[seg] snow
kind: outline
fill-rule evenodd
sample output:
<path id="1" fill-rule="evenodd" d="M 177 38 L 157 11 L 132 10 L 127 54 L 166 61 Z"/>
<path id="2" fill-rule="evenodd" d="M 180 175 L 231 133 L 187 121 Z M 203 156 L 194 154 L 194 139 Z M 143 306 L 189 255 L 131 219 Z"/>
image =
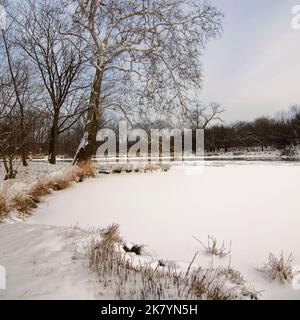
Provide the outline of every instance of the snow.
<path id="1" fill-rule="evenodd" d="M 66 169 L 70 167 L 70 164 L 62 162 L 56 165 L 51 165 L 46 161 L 30 161 L 28 167 L 23 167 L 21 162 L 16 162 L 14 167 L 17 172 L 16 179 L 4 181 L 5 171 L 3 165 L 0 160 L 0 181 L 3 181 L 0 185 L 0 192 L 3 192 L 7 198 L 11 198 L 17 194 L 22 192 L 32 184 L 39 179 L 47 178 L 63 173 Z"/>
<path id="2" fill-rule="evenodd" d="M 89 272 L 86 259 L 81 253 L 83 245 L 91 235 L 70 227 L 76 225 L 83 228 L 100 228 L 116 223 L 120 224 L 121 234 L 128 243 L 146 245 L 145 252 L 150 262 L 161 259 L 168 264 L 185 269 L 198 250 L 196 264 L 206 267 L 211 264 L 212 258 L 205 253 L 201 245 L 192 237 L 195 236 L 205 244 L 209 235 L 214 236 L 220 243 L 224 241 L 227 248 L 232 241 L 231 257 L 220 258 L 214 257 L 213 262 L 215 268 L 219 265 L 228 266 L 231 258 L 231 266 L 243 274 L 248 283 L 252 284 L 258 291 L 262 290 L 262 299 L 300 299 L 300 290 L 294 290 L 292 284 L 282 285 L 272 281 L 259 269 L 266 263 L 270 252 L 278 256 L 283 251 L 286 257 L 293 252 L 294 266 L 300 266 L 300 222 L 298 192 L 300 163 L 266 162 L 209 162 L 197 173 L 197 168 L 190 166 L 175 166 L 168 172 L 141 173 L 102 175 L 45 198 L 32 217 L 24 223 L 4 224 L 0 226 L 0 265 L 4 265 L 8 272 L 8 289 L 0 294 L 1 298 L 36 299 L 80 299 L 111 298 L 111 292 L 105 291 L 99 292 L 94 275 Z"/>
<path id="3" fill-rule="evenodd" d="M 254 148 L 254 150 L 247 151 L 242 149 L 243 150 L 230 151 L 226 152 L 222 151 L 214 153 L 215 152 L 206 152 L 205 159 L 209 161 L 216 160 L 223 160 L 227 161 L 231 160 L 235 161 L 239 160 L 243 161 L 272 161 L 289 160 L 289 158 L 299 161 L 300 157 L 300 150 L 297 146 L 295 155 L 290 157 L 282 156 L 282 151 L 278 150 L 267 149 L 264 151 L 258 150 Z"/>
<path id="4" fill-rule="evenodd" d="M 78 252 L 83 242 L 87 240 L 87 235 L 79 230 L 67 228 L 57 228 L 49 226 L 41 226 L 22 223 L 16 223 L 14 224 L 4 224 L 0 225 L 1 244 L 0 247 L 0 263 L 6 268 L 7 276 L 7 290 L 0 290 L 0 299 L 36 299 L 40 300 L 53 299 L 66 299 L 70 300 L 87 299 L 94 299 L 98 298 L 98 291 L 96 277 L 88 270 L 87 261 Z"/>
<path id="5" fill-rule="evenodd" d="M 269 252 L 278 255 L 283 251 L 286 256 L 293 252 L 294 265 L 300 265 L 300 237 L 299 232 L 300 222 L 298 192 L 298 179 L 300 172 L 300 165 L 296 163 L 258 163 L 250 164 L 245 162 L 219 164 L 209 163 L 199 175 L 189 175 L 186 167 L 175 167 L 168 173 L 131 174 L 109 175 L 74 186 L 70 189 L 47 198 L 29 222 L 33 224 L 68 226 L 77 224 L 83 228 L 107 226 L 114 222 L 120 224 L 121 233 L 127 241 L 146 245 L 147 254 L 176 262 L 189 262 L 197 251 L 201 253 L 197 259 L 198 264 L 208 266 L 212 259 L 204 253 L 202 247 L 193 237 L 193 235 L 205 243 L 209 234 L 228 245 L 232 242 L 231 266 L 242 272 L 248 282 L 254 285 L 257 290 L 264 290 L 263 297 L 267 299 L 300 299 L 300 291 L 294 290 L 290 284 L 284 286 L 270 281 L 259 269 L 267 262 Z M 214 265 L 228 265 L 229 257 L 222 259 L 214 258 Z"/>

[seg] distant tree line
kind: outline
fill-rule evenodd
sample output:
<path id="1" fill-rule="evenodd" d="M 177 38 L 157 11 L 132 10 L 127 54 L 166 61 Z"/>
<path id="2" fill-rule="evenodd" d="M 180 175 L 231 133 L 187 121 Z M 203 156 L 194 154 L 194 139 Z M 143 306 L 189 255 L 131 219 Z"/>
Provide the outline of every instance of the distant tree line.
<path id="1" fill-rule="evenodd" d="M 234 150 L 242 150 L 249 151 L 255 148 L 261 151 L 268 149 L 280 150 L 284 152 L 287 149 L 295 147 L 300 144 L 300 106 L 293 106 L 290 111 L 274 118 L 268 117 L 261 117 L 253 121 L 241 121 L 230 124 L 219 123 L 214 125 L 212 124 L 205 128 L 205 148 L 207 152 L 226 152 Z M 25 117 L 26 128 L 30 128 L 27 138 L 27 147 L 29 151 L 36 155 L 46 155 L 48 151 L 48 133 L 47 129 L 50 125 L 47 114 L 43 114 L 34 110 L 27 110 Z M 79 120 L 67 131 L 61 134 L 57 141 L 57 153 L 63 156 L 72 158 L 75 154 L 84 132 L 85 120 Z M 151 123 L 147 122 L 143 123 L 139 123 L 134 127 L 146 130 L 150 136 L 151 129 L 172 129 L 171 125 L 167 122 L 162 122 L 159 121 Z M 116 119 L 108 122 L 106 127 L 113 129 L 118 135 L 118 123 Z M 198 129 L 204 129 L 201 124 Z M 5 128 L 0 127 L 0 129 L 5 130 Z M 196 129 L 196 127 L 190 127 L 189 128 Z"/>
<path id="2" fill-rule="evenodd" d="M 283 113 L 275 118 L 267 117 L 262 117 L 253 121 L 245 122 L 242 121 L 227 125 L 223 124 L 214 125 L 208 128 L 205 133 L 205 146 L 207 151 L 212 152 L 217 152 L 221 150 L 226 152 L 232 149 L 241 149 L 245 150 L 257 147 L 263 151 L 267 148 L 272 148 L 282 150 L 295 147 L 300 144 L 300 106 L 293 106 L 288 113 Z"/>

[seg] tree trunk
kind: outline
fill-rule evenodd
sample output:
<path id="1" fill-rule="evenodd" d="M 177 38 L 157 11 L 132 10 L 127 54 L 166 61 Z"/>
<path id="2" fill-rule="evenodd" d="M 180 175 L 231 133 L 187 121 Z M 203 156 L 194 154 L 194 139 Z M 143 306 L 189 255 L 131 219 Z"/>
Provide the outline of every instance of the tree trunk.
<path id="1" fill-rule="evenodd" d="M 90 160 L 94 156 L 96 152 L 97 144 L 97 134 L 100 127 L 101 117 L 100 103 L 101 87 L 103 76 L 103 72 L 97 67 L 95 74 L 94 82 L 92 88 L 89 105 L 87 124 L 85 130 L 84 136 L 79 147 L 74 160 L 74 164 Z"/>
<path id="2" fill-rule="evenodd" d="M 26 133 L 24 127 L 24 111 L 22 106 L 21 109 L 21 113 L 20 126 L 20 130 L 22 142 L 21 149 L 21 157 L 22 163 L 24 167 L 27 167 L 28 165 L 26 157 Z"/>
<path id="3" fill-rule="evenodd" d="M 22 145 L 21 148 L 21 156 L 22 164 L 24 167 L 28 167 L 27 159 L 26 154 L 26 152 L 25 145 Z"/>
<path id="4" fill-rule="evenodd" d="M 6 173 L 4 180 L 16 179 L 16 172 L 13 168 L 13 157 L 11 156 L 9 156 L 8 162 L 5 155 L 3 155 L 3 162 Z"/>
<path id="5" fill-rule="evenodd" d="M 50 164 L 56 164 L 56 148 L 58 132 L 58 115 L 59 114 L 55 113 L 53 121 L 51 131 L 50 129 L 49 145 L 48 156 L 48 160 Z"/>

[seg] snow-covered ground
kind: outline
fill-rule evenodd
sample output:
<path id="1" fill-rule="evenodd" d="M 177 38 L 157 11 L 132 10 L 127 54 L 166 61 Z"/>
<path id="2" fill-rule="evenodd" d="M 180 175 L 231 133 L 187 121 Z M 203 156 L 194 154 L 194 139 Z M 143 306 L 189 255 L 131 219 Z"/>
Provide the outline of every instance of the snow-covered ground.
<path id="1" fill-rule="evenodd" d="M 51 176 L 59 174 L 65 171 L 71 165 L 68 163 L 60 162 L 56 165 L 49 164 L 46 160 L 44 161 L 38 160 L 40 161 L 30 161 L 28 167 L 23 167 L 21 162 L 15 162 L 14 168 L 17 172 L 16 179 L 4 181 L 3 180 L 5 176 L 5 172 L 2 161 L 0 164 L 0 191 L 4 192 L 8 198 L 11 198 L 17 194 L 24 191 L 29 186 L 34 183 L 38 179 L 42 179 L 51 177 Z"/>
<path id="2" fill-rule="evenodd" d="M 300 164 L 276 162 L 254 162 L 208 162 L 199 173 L 184 167 L 174 167 L 168 172 L 142 173 L 104 175 L 81 184 L 76 184 L 69 189 L 47 197 L 26 224 L 0 225 L 0 265 L 5 265 L 13 285 L 6 291 L 2 292 L 3 298 L 22 298 L 22 294 L 31 298 L 50 298 L 55 296 L 56 285 L 58 288 L 57 298 L 93 298 L 99 295 L 93 288 L 93 280 L 87 269 L 83 272 L 82 267 L 87 262 L 70 259 L 81 239 L 73 236 L 66 239 L 63 235 L 68 227 L 77 225 L 83 228 L 95 228 L 104 227 L 114 222 L 120 224 L 121 235 L 129 242 L 146 245 L 146 254 L 179 264 L 190 261 L 196 252 L 200 251 L 196 263 L 205 267 L 211 263 L 211 257 L 207 256 L 203 249 L 193 236 L 206 243 L 208 235 L 215 236 L 221 244 L 224 240 L 227 247 L 232 241 L 231 266 L 242 273 L 247 281 L 259 291 L 263 289 L 262 298 L 269 299 L 300 299 L 300 290 L 294 290 L 291 284 L 282 285 L 271 281 L 260 269 L 267 261 L 269 252 L 279 256 L 282 250 L 287 257 L 292 252 L 295 266 L 300 265 L 300 207 L 298 192 Z M 214 266 L 229 264 L 229 256 L 223 259 L 214 258 Z M 37 264 L 42 266 L 35 272 L 33 267 Z M 26 289 L 26 284 L 31 288 L 37 288 L 32 292 Z"/>
<path id="3" fill-rule="evenodd" d="M 0 236 L 1 240 L 0 249 L 0 264 L 6 268 L 7 276 L 6 290 L 0 290 L 0 299 L 36 299 L 40 300 L 45 299 L 68 299 L 72 300 L 83 299 L 97 299 L 101 294 L 97 285 L 96 276 L 89 271 L 88 262 L 81 255 L 80 249 L 90 236 L 78 229 L 70 228 L 60 228 L 49 226 L 32 225 L 24 223 L 16 223 L 14 224 L 0 224 Z"/>
<path id="4" fill-rule="evenodd" d="M 205 159 L 211 161 L 212 159 L 223 160 L 239 160 L 256 161 L 254 160 L 263 161 L 276 161 L 292 159 L 296 160 L 300 160 L 300 148 L 298 145 L 296 149 L 294 155 L 288 156 L 283 156 L 282 154 L 283 150 L 275 150 L 269 149 L 262 151 L 260 149 L 254 148 L 254 150 L 248 150 L 250 151 L 244 150 L 229 151 L 227 152 L 223 151 L 215 152 L 206 152 Z"/>

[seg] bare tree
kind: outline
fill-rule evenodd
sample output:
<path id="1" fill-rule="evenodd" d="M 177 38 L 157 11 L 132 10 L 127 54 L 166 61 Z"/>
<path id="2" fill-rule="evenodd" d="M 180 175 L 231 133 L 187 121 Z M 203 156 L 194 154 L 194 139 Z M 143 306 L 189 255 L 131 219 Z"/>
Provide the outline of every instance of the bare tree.
<path id="1" fill-rule="evenodd" d="M 189 103 L 189 93 L 191 89 L 196 90 L 201 89 L 201 67 L 199 59 L 202 50 L 207 40 L 217 35 L 221 27 L 221 13 L 213 6 L 201 1 L 175 0 L 141 0 L 133 1 L 95 0 L 77 0 L 78 5 L 74 17 L 74 21 L 81 39 L 86 42 L 89 54 L 88 58 L 95 70 L 94 81 L 90 96 L 88 118 L 84 136 L 74 161 L 83 161 L 92 157 L 95 152 L 97 132 L 103 120 L 104 106 L 109 105 L 117 108 L 126 114 L 129 110 L 124 110 L 124 98 L 128 95 L 136 97 L 133 101 L 129 99 L 129 103 L 136 102 L 148 112 L 152 105 L 161 105 L 162 110 L 174 110 L 175 106 L 187 111 Z M 113 88 L 114 94 L 110 94 Z"/>
<path id="2" fill-rule="evenodd" d="M 70 22 L 67 18 L 65 2 L 46 0 L 41 1 L 35 0 L 28 0 L 13 18 L 17 28 L 15 41 L 29 59 L 36 69 L 48 98 L 43 101 L 51 117 L 51 126 L 49 136 L 49 163 L 56 164 L 56 150 L 57 138 L 59 134 L 67 130 L 81 117 L 84 112 L 84 93 L 81 91 L 89 84 L 83 84 L 81 77 L 84 67 L 84 61 L 79 49 L 80 45 L 77 40 L 76 46 L 73 42 L 78 39 L 66 35 L 67 31 L 70 26 Z"/>
<path id="3" fill-rule="evenodd" d="M 9 46 L 6 33 L 7 31 L 2 30 L 2 37 L 4 45 L 8 68 L 10 74 L 11 80 L 13 86 L 13 90 L 19 110 L 20 117 L 19 122 L 19 128 L 20 126 L 19 134 L 21 141 L 20 150 L 23 166 L 28 166 L 26 159 L 26 138 L 27 134 L 25 128 L 24 120 L 25 116 L 25 110 L 27 98 L 28 93 L 30 96 L 29 87 L 29 78 L 28 69 L 26 65 L 22 61 L 15 59 L 15 55 L 11 54 L 11 50 Z"/>
<path id="4" fill-rule="evenodd" d="M 16 125 L 12 122 L 14 118 L 13 113 L 16 108 L 16 101 L 14 97 L 14 93 L 13 86 L 9 72 L 6 67 L 6 64 L 1 61 L 0 88 L 0 155 L 3 161 L 4 168 L 6 173 L 5 179 L 14 179 L 16 174 L 13 165 L 14 158 L 16 153 L 16 148 L 17 144 L 14 138 L 16 137 L 13 131 Z"/>
<path id="5" fill-rule="evenodd" d="M 7 63 L 5 57 L 5 50 L 3 47 L 3 40 L 0 38 L 0 57 L 0 156 L 3 162 L 4 167 L 6 174 L 4 179 L 11 179 L 15 178 L 15 172 L 13 167 L 13 163 L 15 155 L 16 144 L 12 140 L 14 137 L 12 130 L 12 125 L 13 113 L 15 109 L 17 104 L 14 93 L 13 85 L 10 73 L 7 67 Z"/>
<path id="6" fill-rule="evenodd" d="M 224 112 L 224 110 L 220 104 L 213 102 L 214 103 L 210 103 L 207 107 L 206 105 L 201 105 L 197 102 L 195 108 L 189 110 L 186 114 L 188 125 L 193 129 L 207 129 L 207 128 L 212 122 L 217 121 L 223 121 L 221 116 Z"/>

